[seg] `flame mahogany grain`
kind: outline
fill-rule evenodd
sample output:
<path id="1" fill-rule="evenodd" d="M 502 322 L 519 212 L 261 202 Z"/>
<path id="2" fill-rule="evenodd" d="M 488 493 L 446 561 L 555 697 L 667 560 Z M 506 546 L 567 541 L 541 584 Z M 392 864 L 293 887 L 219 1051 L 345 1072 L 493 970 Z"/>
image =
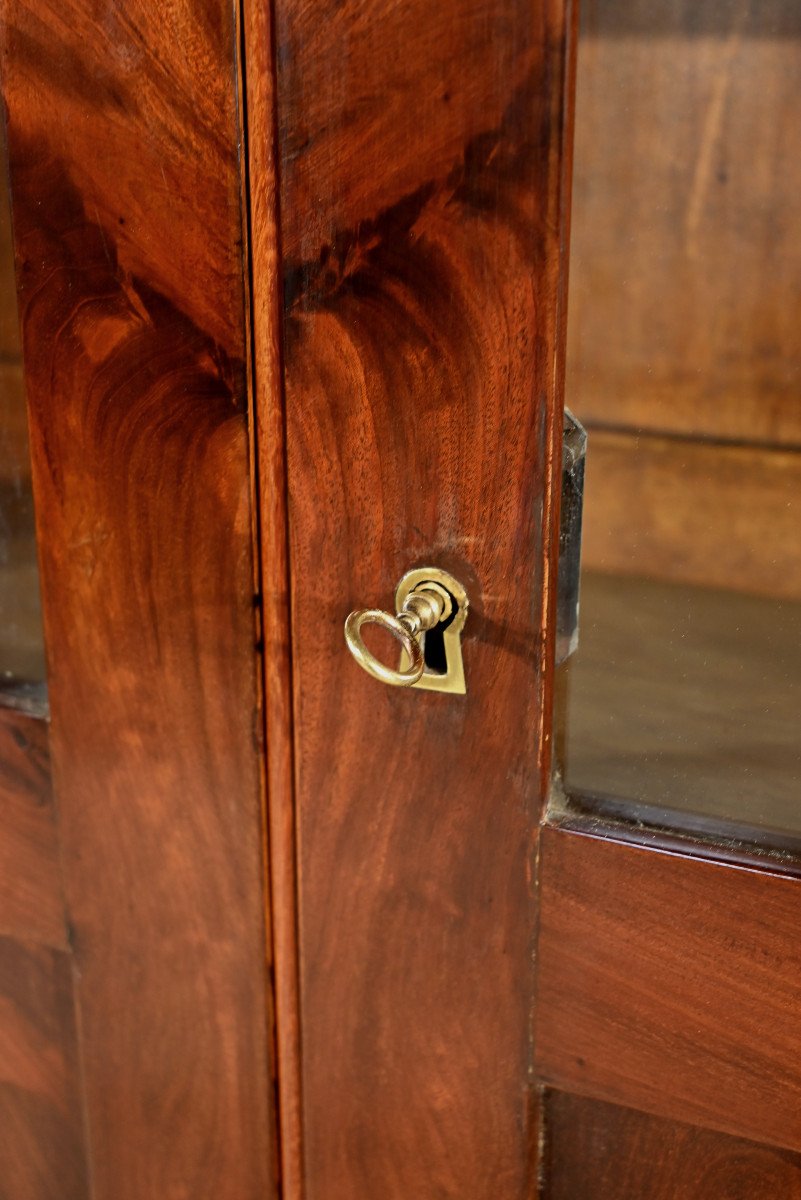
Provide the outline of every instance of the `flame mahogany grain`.
<path id="1" fill-rule="evenodd" d="M 67 904 L 75 962 L 94 1200 L 201 1197 L 254 1200 L 274 1195 L 269 975 L 265 947 L 251 521 L 244 360 L 246 354 L 234 9 L 222 0 L 181 0 L 158 6 L 139 0 L 3 0 L 2 75 L 7 113 L 18 278 L 49 667 L 53 760 Z"/>
<path id="2" fill-rule="evenodd" d="M 567 29 L 562 1 L 495 0 L 389 3 L 278 0 L 275 6 L 276 97 L 261 97 L 258 136 L 277 140 L 283 292 L 280 357 L 286 396 L 294 703 L 296 815 L 293 828 L 280 816 L 279 874 L 287 890 L 297 869 L 301 1076 L 293 1078 L 294 1049 L 286 1046 L 289 1102 L 302 1104 L 306 1200 L 513 1199 L 532 1195 L 535 1148 L 530 1089 L 534 914 L 532 866 L 549 724 L 545 669 L 553 541 L 552 506 L 558 449 L 565 236 Z M 467 587 L 472 603 L 464 642 L 468 696 L 392 692 L 364 676 L 347 655 L 341 627 L 350 608 L 390 603 L 400 574 L 430 560 L 455 574 Z M 274 243 L 253 241 L 255 286 L 274 266 Z M 275 430 L 274 401 L 259 388 L 263 428 Z M 271 69 L 267 47 L 247 71 Z M 263 368 L 271 379 L 277 362 L 268 352 Z"/>

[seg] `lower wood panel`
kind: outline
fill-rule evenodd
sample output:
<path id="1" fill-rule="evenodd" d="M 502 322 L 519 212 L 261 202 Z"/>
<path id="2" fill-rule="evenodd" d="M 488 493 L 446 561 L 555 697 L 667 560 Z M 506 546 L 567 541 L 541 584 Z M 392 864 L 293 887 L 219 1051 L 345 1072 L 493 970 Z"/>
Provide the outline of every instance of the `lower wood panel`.
<path id="1" fill-rule="evenodd" d="M 801 880 L 545 827 L 541 844 L 541 889 L 536 1055 L 539 1077 L 547 1084 L 787 1148 L 801 1150 L 801 1060 L 797 1051 L 801 1018 Z"/>
<path id="2" fill-rule="evenodd" d="M 659 1118 L 597 1100 L 551 1091 L 545 1097 L 545 1147 L 543 1161 L 543 1200 L 669 1200 L 801 1200 L 801 1156 L 790 1151 L 768 1147 L 725 1134 Z"/>
<path id="3" fill-rule="evenodd" d="M 84 1151 L 70 962 L 67 953 L 0 936 L 0 1200 L 84 1200 L 89 1195 Z"/>

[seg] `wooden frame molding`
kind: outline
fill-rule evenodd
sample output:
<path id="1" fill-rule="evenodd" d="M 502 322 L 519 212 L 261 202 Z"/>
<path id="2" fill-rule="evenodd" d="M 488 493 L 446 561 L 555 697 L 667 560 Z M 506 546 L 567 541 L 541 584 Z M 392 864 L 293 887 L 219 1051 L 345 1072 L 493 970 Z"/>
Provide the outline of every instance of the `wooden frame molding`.
<path id="1" fill-rule="evenodd" d="M 282 286 L 279 227 L 274 35 L 272 5 L 261 0 L 243 0 L 244 57 L 248 176 L 247 189 L 252 337 L 252 381 L 257 498 L 264 681 L 263 694 L 266 758 L 269 870 L 275 972 L 276 1058 L 279 1112 L 281 1183 L 283 1200 L 299 1200 L 303 1196 L 299 986 L 298 977 L 296 854 L 289 549 L 282 338 Z"/>
<path id="2" fill-rule="evenodd" d="M 801 890 L 797 879 L 762 869 L 725 864 L 546 826 L 541 836 L 536 1063 L 541 1081 L 556 1087 L 794 1150 L 801 1150 L 801 1065 L 797 1045 L 801 1023 Z"/>

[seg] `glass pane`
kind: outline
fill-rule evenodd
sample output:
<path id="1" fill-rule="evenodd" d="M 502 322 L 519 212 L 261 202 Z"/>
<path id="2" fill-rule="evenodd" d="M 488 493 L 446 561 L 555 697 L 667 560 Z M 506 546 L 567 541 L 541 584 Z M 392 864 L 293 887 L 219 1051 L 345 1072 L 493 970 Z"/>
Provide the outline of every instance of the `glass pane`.
<path id="1" fill-rule="evenodd" d="M 566 402 L 588 429 L 579 648 L 561 677 L 561 763 L 567 791 L 649 805 L 682 812 L 801 833 L 801 119 L 801 4 L 787 0 L 584 0 L 579 56 Z"/>
<path id="2" fill-rule="evenodd" d="M 44 653 L 34 523 L 27 422 L 16 295 L 5 145 L 1 141 L 2 161 L 0 165 L 0 703 L 39 711 L 44 703 Z"/>

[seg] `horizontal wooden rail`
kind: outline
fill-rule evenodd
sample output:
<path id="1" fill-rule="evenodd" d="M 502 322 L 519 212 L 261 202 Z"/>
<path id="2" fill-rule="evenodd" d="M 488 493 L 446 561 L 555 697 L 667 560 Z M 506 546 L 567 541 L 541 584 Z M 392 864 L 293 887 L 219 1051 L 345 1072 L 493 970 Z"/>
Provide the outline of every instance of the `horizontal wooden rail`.
<path id="1" fill-rule="evenodd" d="M 769 871 L 733 866 L 545 826 L 541 845 L 539 967 L 536 1040 L 538 1073 L 543 1082 L 568 1090 L 792 1149 L 801 1149 L 801 1058 L 797 1052 L 801 1022 L 801 881 Z"/>

